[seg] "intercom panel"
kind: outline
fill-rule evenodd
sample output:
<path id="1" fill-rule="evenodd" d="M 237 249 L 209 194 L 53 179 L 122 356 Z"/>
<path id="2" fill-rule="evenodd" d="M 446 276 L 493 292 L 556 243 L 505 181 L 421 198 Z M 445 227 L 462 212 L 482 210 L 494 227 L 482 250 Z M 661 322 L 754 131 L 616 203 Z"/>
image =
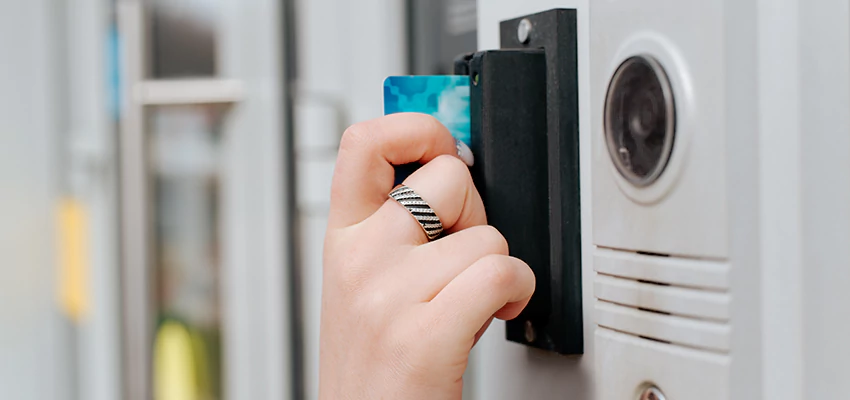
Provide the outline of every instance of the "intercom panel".
<path id="1" fill-rule="evenodd" d="M 601 247 L 676 256 L 723 259 L 728 255 L 728 226 L 726 204 L 723 87 L 724 69 L 722 4 L 718 2 L 688 1 L 657 1 L 604 1 L 591 3 L 590 74 L 591 84 L 593 203 L 594 244 Z"/>
<path id="2" fill-rule="evenodd" d="M 644 340 L 612 330 L 600 328 L 596 334 L 596 342 L 600 349 L 598 369 L 600 373 L 596 399 L 673 400 L 677 399 L 698 400 L 716 400 L 729 398 L 729 383 L 728 368 L 731 358 L 727 355 L 702 352 L 686 347 L 668 346 L 658 342 Z"/>
<path id="3" fill-rule="evenodd" d="M 729 226 L 727 204 L 727 175 L 725 101 L 725 14 L 721 2 L 651 0 L 639 2 L 615 0 L 590 3 L 590 70 L 592 173 L 594 296 L 597 398 L 601 400 L 635 399 L 703 399 L 728 398 L 732 343 L 732 272 L 729 260 Z"/>

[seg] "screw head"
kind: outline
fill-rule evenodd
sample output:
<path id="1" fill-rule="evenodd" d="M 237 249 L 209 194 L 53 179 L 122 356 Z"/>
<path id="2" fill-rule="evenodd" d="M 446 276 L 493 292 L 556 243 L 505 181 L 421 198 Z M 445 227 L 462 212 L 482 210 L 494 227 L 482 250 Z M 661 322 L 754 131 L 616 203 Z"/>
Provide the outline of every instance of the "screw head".
<path id="1" fill-rule="evenodd" d="M 525 324 L 525 338 L 527 342 L 531 343 L 535 341 L 536 337 L 536 333 L 531 321 L 526 321 Z"/>
<path id="2" fill-rule="evenodd" d="M 518 24 L 517 33 L 517 37 L 520 43 L 527 43 L 529 42 L 532 29 L 532 24 L 530 20 L 526 19 L 522 19 Z"/>
<path id="3" fill-rule="evenodd" d="M 657 387 L 651 387 L 644 390 L 638 400 L 666 400 L 666 398 L 663 394 Z"/>

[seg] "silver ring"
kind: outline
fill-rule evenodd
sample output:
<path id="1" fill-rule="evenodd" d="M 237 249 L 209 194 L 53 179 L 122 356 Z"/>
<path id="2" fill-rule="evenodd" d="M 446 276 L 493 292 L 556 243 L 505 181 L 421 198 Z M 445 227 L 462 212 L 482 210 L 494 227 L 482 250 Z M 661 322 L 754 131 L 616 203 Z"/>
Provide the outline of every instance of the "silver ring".
<path id="1" fill-rule="evenodd" d="M 422 197 L 407 186 L 401 185 L 389 193 L 389 197 L 395 200 L 411 213 L 423 229 L 430 241 L 436 239 L 443 231 L 443 226 L 439 218 L 431 207 Z"/>

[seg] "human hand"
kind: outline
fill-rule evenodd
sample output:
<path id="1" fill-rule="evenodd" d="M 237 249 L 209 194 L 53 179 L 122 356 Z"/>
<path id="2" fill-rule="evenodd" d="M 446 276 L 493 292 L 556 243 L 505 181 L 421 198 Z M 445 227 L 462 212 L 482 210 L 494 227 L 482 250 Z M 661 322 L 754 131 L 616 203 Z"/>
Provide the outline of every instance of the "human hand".
<path id="1" fill-rule="evenodd" d="M 472 347 L 493 318 L 514 319 L 526 305 L 536 285 L 532 271 L 524 262 L 508 256 L 508 244 L 497 230 L 487 225 L 483 204 L 465 164 L 457 156 L 456 143 L 446 128 L 433 118 L 422 114 L 396 114 L 352 126 L 344 133 L 333 180 L 328 231 L 325 240 L 320 355 L 320 399 L 461 399 L 462 379 Z M 403 206 L 388 197 L 394 183 L 394 166 L 418 161 L 425 164 L 403 182 L 427 201 L 443 223 L 444 236 L 429 242 L 423 228 Z"/>

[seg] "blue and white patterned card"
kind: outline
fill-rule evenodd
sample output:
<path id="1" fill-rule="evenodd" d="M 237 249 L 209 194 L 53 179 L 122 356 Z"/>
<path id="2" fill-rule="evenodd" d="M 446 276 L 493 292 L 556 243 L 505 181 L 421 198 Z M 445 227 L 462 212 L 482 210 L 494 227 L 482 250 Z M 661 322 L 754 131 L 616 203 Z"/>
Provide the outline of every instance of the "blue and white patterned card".
<path id="1" fill-rule="evenodd" d="M 454 137 L 470 146 L 470 80 L 468 76 L 454 75 L 439 75 L 435 76 L 392 76 L 387 78 L 384 83 L 384 111 L 385 115 L 402 112 L 412 112 L 428 114 L 434 117 L 447 127 Z"/>

